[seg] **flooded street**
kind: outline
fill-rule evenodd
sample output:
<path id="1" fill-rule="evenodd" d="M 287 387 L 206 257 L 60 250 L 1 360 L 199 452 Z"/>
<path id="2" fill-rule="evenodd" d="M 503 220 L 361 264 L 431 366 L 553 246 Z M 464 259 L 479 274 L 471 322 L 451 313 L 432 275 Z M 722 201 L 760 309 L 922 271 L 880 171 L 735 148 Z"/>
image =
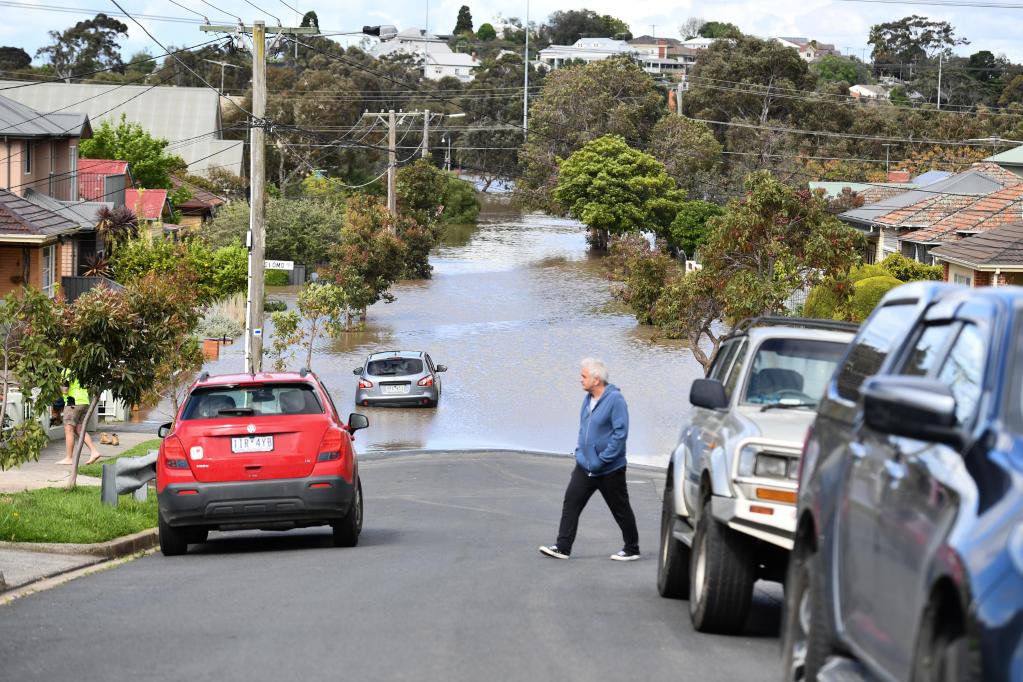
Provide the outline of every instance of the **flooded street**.
<path id="1" fill-rule="evenodd" d="M 432 255 L 433 280 L 400 283 L 392 290 L 398 300 L 370 308 L 367 328 L 340 339 L 319 339 L 312 366 L 331 391 L 340 412 L 360 411 L 368 416 L 372 427 L 358 434 L 358 450 L 509 448 L 569 453 L 574 449 L 582 392 L 578 380 L 578 360 L 589 355 L 605 359 L 613 382 L 622 389 L 630 408 L 629 457 L 635 463 L 665 464 L 687 411 L 690 381 L 702 375 L 702 368 L 678 342 L 655 338 L 654 329 L 639 327 L 631 315 L 613 304 L 599 258 L 589 256 L 583 228 L 577 223 L 540 214 L 524 214 L 496 203 L 485 208 L 478 226 L 452 228 Z M 443 393 L 438 409 L 357 407 L 353 403 L 355 380 L 352 369 L 362 365 L 368 353 L 381 350 L 424 350 L 450 370 L 442 376 Z M 243 368 L 241 339 L 223 349 L 219 361 L 206 365 L 211 374 L 234 372 Z M 295 289 L 277 289 L 270 294 L 294 304 Z"/>

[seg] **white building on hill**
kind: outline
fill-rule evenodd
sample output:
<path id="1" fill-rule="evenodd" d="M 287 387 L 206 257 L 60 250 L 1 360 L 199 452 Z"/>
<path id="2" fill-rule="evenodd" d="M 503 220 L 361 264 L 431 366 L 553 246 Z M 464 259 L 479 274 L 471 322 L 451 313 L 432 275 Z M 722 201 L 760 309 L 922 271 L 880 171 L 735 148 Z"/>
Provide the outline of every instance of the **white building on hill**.
<path id="1" fill-rule="evenodd" d="M 425 79 L 438 80 L 445 77 L 454 77 L 463 82 L 471 82 L 474 77 L 473 71 L 480 64 L 473 55 L 453 52 L 445 41 L 424 30 L 411 28 L 400 32 L 392 38 L 380 42 L 368 51 L 377 59 L 402 54 L 418 57 L 423 66 Z"/>

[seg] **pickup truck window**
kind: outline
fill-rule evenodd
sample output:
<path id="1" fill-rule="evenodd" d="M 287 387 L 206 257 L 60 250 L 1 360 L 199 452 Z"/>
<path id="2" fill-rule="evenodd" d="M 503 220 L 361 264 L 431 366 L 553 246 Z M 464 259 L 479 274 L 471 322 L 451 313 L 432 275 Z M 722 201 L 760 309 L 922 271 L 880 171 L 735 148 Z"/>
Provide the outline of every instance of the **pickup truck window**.
<path id="1" fill-rule="evenodd" d="M 980 331 L 975 325 L 967 324 L 963 328 L 950 350 L 937 377 L 949 386 L 956 400 L 956 414 L 958 423 L 965 426 L 971 422 L 976 411 L 981 395 L 986 354 L 986 343 Z"/>
<path id="2" fill-rule="evenodd" d="M 725 382 L 725 390 L 726 396 L 730 399 L 739 381 L 745 359 L 746 350 L 748 343 L 744 340 L 735 355 L 731 370 Z"/>
<path id="3" fill-rule="evenodd" d="M 958 328 L 958 324 L 942 323 L 928 326 L 923 329 L 903 365 L 900 374 L 915 376 L 925 376 L 933 370 L 954 333 Z"/>
<path id="4" fill-rule="evenodd" d="M 876 311 L 862 331 L 853 348 L 849 351 L 844 364 L 837 378 L 837 393 L 844 399 L 855 402 L 859 397 L 859 388 L 866 378 L 877 373 L 893 346 L 916 320 L 912 314 L 915 304 L 906 303 L 889 305 Z"/>
<path id="5" fill-rule="evenodd" d="M 707 378 L 714 379 L 724 382 L 728 370 L 731 365 L 731 361 L 740 345 L 740 341 L 737 339 L 725 342 L 718 351 L 710 369 L 707 374 Z"/>
<path id="6" fill-rule="evenodd" d="M 845 343 L 793 338 L 774 338 L 765 340 L 757 349 L 753 359 L 744 399 L 746 403 L 769 405 L 775 404 L 814 405 L 819 401 L 829 380 L 847 348 Z"/>

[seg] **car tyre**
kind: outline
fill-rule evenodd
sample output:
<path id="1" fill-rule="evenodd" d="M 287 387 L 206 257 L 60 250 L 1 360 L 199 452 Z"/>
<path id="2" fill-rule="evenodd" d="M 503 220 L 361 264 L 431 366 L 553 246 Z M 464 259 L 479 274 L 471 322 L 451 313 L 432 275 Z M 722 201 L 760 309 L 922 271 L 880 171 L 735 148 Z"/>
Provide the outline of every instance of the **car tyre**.
<path id="1" fill-rule="evenodd" d="M 979 661 L 966 636 L 949 628 L 954 627 L 954 623 L 940 622 L 933 603 L 925 612 L 919 636 L 917 648 L 914 658 L 912 681 L 917 682 L 973 682 L 981 679 Z"/>
<path id="2" fill-rule="evenodd" d="M 159 542 L 161 553 L 165 556 L 174 556 L 186 554 L 188 545 L 187 529 L 175 528 L 169 525 L 165 520 L 162 514 L 158 514 L 158 530 Z"/>
<path id="3" fill-rule="evenodd" d="M 685 599 L 689 597 L 690 581 L 689 577 L 690 561 L 690 549 L 672 534 L 676 513 L 673 501 L 673 488 L 669 477 L 663 496 L 661 520 L 661 539 L 657 579 L 657 590 L 662 597 L 674 599 Z"/>
<path id="4" fill-rule="evenodd" d="M 818 564 L 816 553 L 802 542 L 797 542 L 789 563 L 786 580 L 782 624 L 782 644 L 784 661 L 785 679 L 792 682 L 816 680 L 818 673 L 834 650 L 835 637 L 833 627 L 825 609 L 822 568 Z"/>
<path id="5" fill-rule="evenodd" d="M 691 553 L 690 574 L 690 616 L 696 630 L 709 633 L 732 634 L 740 632 L 746 623 L 752 600 L 752 594 L 755 577 L 748 544 L 744 537 L 732 531 L 712 516 L 710 499 L 707 499 L 698 523 Z"/>
<path id="6" fill-rule="evenodd" d="M 333 533 L 332 538 L 334 546 L 341 547 L 353 547 L 357 545 L 363 522 L 363 501 L 361 481 L 357 479 L 354 499 L 346 516 L 332 524 Z"/>
<path id="7" fill-rule="evenodd" d="M 209 529 L 200 527 L 198 528 L 189 528 L 187 534 L 187 540 L 189 544 L 203 544 L 207 542 Z"/>

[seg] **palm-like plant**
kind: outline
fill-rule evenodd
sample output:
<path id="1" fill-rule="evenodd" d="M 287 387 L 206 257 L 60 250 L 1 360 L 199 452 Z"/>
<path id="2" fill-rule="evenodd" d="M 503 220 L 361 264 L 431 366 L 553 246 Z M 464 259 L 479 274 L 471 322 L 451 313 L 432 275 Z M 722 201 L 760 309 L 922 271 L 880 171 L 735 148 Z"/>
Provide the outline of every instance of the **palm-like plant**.
<path id="1" fill-rule="evenodd" d="M 101 277 L 110 278 L 112 275 L 112 268 L 109 258 L 102 254 L 94 254 L 83 258 L 84 269 L 83 274 L 87 277 Z"/>
<path id="2" fill-rule="evenodd" d="M 97 214 L 97 222 L 96 226 L 98 234 L 112 244 L 122 240 L 136 238 L 139 233 L 139 224 L 136 214 L 130 209 L 125 206 L 116 206 L 112 209 L 104 207 Z"/>

